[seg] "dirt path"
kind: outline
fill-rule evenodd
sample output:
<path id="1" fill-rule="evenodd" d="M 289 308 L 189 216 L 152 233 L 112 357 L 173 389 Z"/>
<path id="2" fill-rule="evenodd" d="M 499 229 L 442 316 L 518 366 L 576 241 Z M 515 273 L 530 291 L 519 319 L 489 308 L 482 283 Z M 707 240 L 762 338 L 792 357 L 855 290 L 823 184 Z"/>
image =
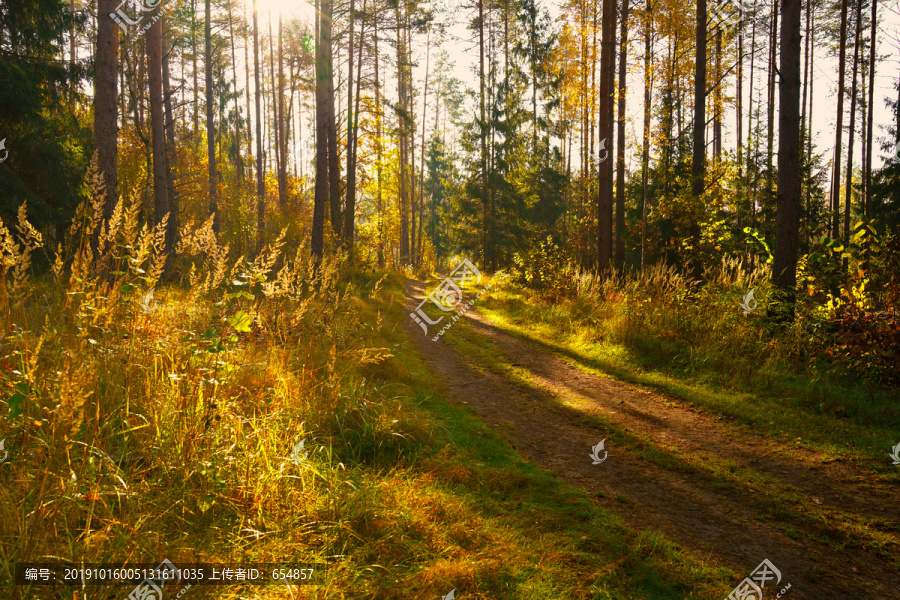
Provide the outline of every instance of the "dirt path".
<path id="1" fill-rule="evenodd" d="M 410 318 L 407 329 L 431 368 L 443 377 L 453 398 L 469 407 L 501 434 L 528 459 L 584 490 L 604 508 L 623 517 L 633 528 L 654 528 L 709 563 L 730 568 L 735 573 L 735 584 L 767 557 L 783 574 L 777 589 L 771 581 L 765 590 L 765 599 L 774 598 L 779 588 L 791 583 L 785 599 L 850 600 L 900 599 L 900 575 L 894 562 L 858 547 L 846 547 L 841 551 L 812 543 L 801 533 L 794 539 L 764 520 L 734 493 L 712 491 L 681 470 L 667 469 L 617 445 L 616 436 L 585 420 L 584 414 L 601 415 L 627 431 L 649 437 L 661 449 L 674 446 L 700 460 L 731 460 L 743 469 L 758 471 L 776 483 L 779 492 L 793 491 L 806 499 L 795 511 L 812 502 L 845 516 L 862 515 L 897 522 L 897 495 L 873 490 L 861 484 L 866 478 L 848 463 L 823 463 L 812 453 L 780 444 L 693 409 L 688 404 L 613 380 L 588 374 L 566 363 L 549 349 L 509 336 L 472 311 L 466 315 L 486 344 L 494 344 L 507 363 L 527 370 L 532 385 L 524 385 L 460 355 L 441 339 L 433 343 Z M 408 308 L 412 311 L 426 292 L 421 282 L 410 281 L 407 286 Z M 604 437 L 609 455 L 603 463 L 594 466 L 587 453 Z M 758 497 L 767 490 L 754 490 Z"/>

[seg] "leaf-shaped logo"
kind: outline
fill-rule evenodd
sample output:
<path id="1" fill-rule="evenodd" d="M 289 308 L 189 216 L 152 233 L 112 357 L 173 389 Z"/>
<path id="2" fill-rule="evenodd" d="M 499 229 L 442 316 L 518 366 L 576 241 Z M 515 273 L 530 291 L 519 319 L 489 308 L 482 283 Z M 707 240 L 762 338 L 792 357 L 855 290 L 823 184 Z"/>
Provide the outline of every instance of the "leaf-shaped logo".
<path id="1" fill-rule="evenodd" d="M 302 462 L 306 460 L 308 452 L 304 450 L 305 444 L 305 440 L 302 440 L 294 446 L 291 456 L 291 462 L 298 465 Z"/>
<path id="2" fill-rule="evenodd" d="M 5 144 L 6 138 L 0 140 L 0 150 L 4 151 L 3 152 L 3 155 L 0 159 L 0 163 L 4 162 L 8 156 L 8 150 L 5 149 Z"/>
<path id="3" fill-rule="evenodd" d="M 592 453 L 588 456 L 594 461 L 592 464 L 596 465 L 601 463 L 606 460 L 608 453 L 604 448 L 605 441 L 606 437 L 602 440 L 596 445 L 592 447 Z M 601 459 L 599 456 L 599 451 L 604 451 L 604 455 Z"/>
<path id="4" fill-rule="evenodd" d="M 604 152 L 603 157 L 599 157 L 599 162 L 602 163 L 607 159 L 609 154 L 608 150 L 606 150 L 605 146 L 608 138 L 603 138 L 599 143 L 598 154 L 600 150 Z"/>
<path id="5" fill-rule="evenodd" d="M 900 465 L 900 443 L 899 443 L 891 449 L 893 453 L 889 456 L 893 459 L 893 465 Z M 0 445 L 0 448 L 2 448 L 2 445 Z"/>
<path id="6" fill-rule="evenodd" d="M 454 600 L 455 596 L 455 589 L 454 587 L 449 593 L 442 597 L 442 600 Z"/>
<path id="7" fill-rule="evenodd" d="M 743 297 L 743 301 L 740 305 L 744 312 L 744 314 L 748 314 L 754 310 L 758 306 L 758 302 L 755 300 L 754 296 L 755 288 L 752 288 L 748 294 Z M 752 301 L 752 307 L 750 304 Z"/>
<path id="8" fill-rule="evenodd" d="M 155 288 L 153 288 L 144 296 L 142 300 L 139 304 L 142 312 L 146 314 L 151 312 L 155 307 L 152 306 L 154 299 L 154 294 Z"/>
<path id="9" fill-rule="evenodd" d="M 2 457 L 0 457 L 0 463 L 4 462 L 8 456 L 8 451 L 5 450 L 5 438 L 2 440 L 0 440 L 0 451 L 3 451 Z"/>

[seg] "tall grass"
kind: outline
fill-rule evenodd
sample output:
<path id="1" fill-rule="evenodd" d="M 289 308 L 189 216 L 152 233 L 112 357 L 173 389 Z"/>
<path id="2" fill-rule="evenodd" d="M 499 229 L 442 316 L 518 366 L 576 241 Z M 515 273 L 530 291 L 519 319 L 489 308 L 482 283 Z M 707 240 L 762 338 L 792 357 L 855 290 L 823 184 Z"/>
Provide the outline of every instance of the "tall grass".
<path id="1" fill-rule="evenodd" d="M 345 462 L 384 460 L 407 450 L 407 439 L 426 430 L 384 397 L 359 373 L 389 356 L 388 350 L 371 343 L 377 323 L 357 310 L 357 297 L 377 294 L 380 280 L 360 289 L 345 284 L 338 260 L 316 265 L 302 246 L 287 255 L 284 232 L 253 260 L 230 256 L 229 249 L 218 244 L 210 222 L 183 230 L 173 257 L 165 254 L 164 224 L 153 228 L 139 224 L 140 203 L 120 200 L 106 230 L 102 228 L 102 183 L 95 168 L 91 175 L 94 199 L 82 206 L 63 244 L 54 253 L 52 273 L 39 277 L 30 276 L 30 257 L 41 248 L 41 236 L 28 224 L 25 206 L 20 210 L 15 234 L 0 225 L 3 340 L 0 344 L 1 436 L 10 455 L 0 467 L 0 580 L 11 582 L 13 563 L 63 559 L 80 563 L 226 560 L 237 555 L 272 561 L 324 562 L 326 557 L 340 554 L 339 537 L 327 525 L 340 522 L 338 506 L 346 501 Z M 277 522 L 297 525 L 300 534 L 290 543 L 302 547 L 254 552 L 253 544 Z M 41 595 L 40 588 L 25 590 L 8 583 L 0 596 Z M 292 449 L 303 440 L 307 453 L 300 461 L 291 461 Z M 169 283 L 161 280 L 169 260 L 175 267 Z M 92 234 L 100 229 L 99 243 L 92 244 Z"/>

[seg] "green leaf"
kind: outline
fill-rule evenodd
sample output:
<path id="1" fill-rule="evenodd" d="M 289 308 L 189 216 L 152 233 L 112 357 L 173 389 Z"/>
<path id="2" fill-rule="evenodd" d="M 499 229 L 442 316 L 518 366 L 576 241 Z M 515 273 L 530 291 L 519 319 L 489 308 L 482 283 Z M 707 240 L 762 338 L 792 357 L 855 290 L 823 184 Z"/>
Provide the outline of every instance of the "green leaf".
<path id="1" fill-rule="evenodd" d="M 124 292 L 129 293 L 127 292 L 132 292 L 135 290 L 135 286 L 131 284 L 126 284 L 121 285 L 121 291 Z"/>
<path id="2" fill-rule="evenodd" d="M 8 401 L 9 409 L 8 420 L 12 421 L 17 417 L 23 413 L 22 405 L 25 401 L 27 399 L 25 395 L 17 393 L 11 396 Z"/>
<path id="3" fill-rule="evenodd" d="M 248 332 L 251 330 L 250 326 L 252 322 L 251 318 L 245 311 L 239 311 L 227 321 L 237 332 Z"/>

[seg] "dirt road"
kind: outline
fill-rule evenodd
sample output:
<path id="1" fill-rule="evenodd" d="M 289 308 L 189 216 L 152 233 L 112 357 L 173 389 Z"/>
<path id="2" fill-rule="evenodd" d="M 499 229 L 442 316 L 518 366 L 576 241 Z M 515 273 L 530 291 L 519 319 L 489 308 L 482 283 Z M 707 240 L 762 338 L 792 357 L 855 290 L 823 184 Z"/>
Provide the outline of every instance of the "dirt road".
<path id="1" fill-rule="evenodd" d="M 799 497 L 793 509 L 802 514 L 811 506 L 828 509 L 821 525 L 813 525 L 815 536 L 837 539 L 840 525 L 862 515 L 885 523 L 886 536 L 896 538 L 899 509 L 896 495 L 868 488 L 863 472 L 843 462 L 824 463 L 816 454 L 768 439 L 675 399 L 583 371 L 546 346 L 507 335 L 477 314 L 477 306 L 465 316 L 484 343 L 495 346 L 506 363 L 525 370 L 528 384 L 478 364 L 471 356 L 461 356 L 444 341 L 457 333 L 452 328 L 435 343 L 410 319 L 407 328 L 430 368 L 445 380 L 450 398 L 465 405 L 502 435 L 526 458 L 580 488 L 605 509 L 621 516 L 634 528 L 654 528 L 707 563 L 732 569 L 735 585 L 766 558 L 783 574 L 777 588 L 772 581 L 765 587 L 765 599 L 774 598 L 777 590 L 790 583 L 785 600 L 900 600 L 900 571 L 897 560 L 855 544 L 844 545 L 841 550 L 811 542 L 805 532 L 789 536 L 778 524 L 777 507 L 764 516 L 760 507 L 774 490 Z M 697 463 L 724 460 L 767 477 L 768 484 L 740 490 L 710 484 L 711 476 L 697 476 Z M 620 445 L 617 432 L 606 431 L 588 415 L 600 416 L 665 452 L 672 450 L 675 464 L 664 466 Z M 411 312 L 427 292 L 421 282 L 410 281 L 407 286 L 408 307 Z M 587 457 L 592 447 L 605 437 L 608 458 L 597 466 Z M 684 467 L 679 455 L 693 456 L 694 467 Z"/>

